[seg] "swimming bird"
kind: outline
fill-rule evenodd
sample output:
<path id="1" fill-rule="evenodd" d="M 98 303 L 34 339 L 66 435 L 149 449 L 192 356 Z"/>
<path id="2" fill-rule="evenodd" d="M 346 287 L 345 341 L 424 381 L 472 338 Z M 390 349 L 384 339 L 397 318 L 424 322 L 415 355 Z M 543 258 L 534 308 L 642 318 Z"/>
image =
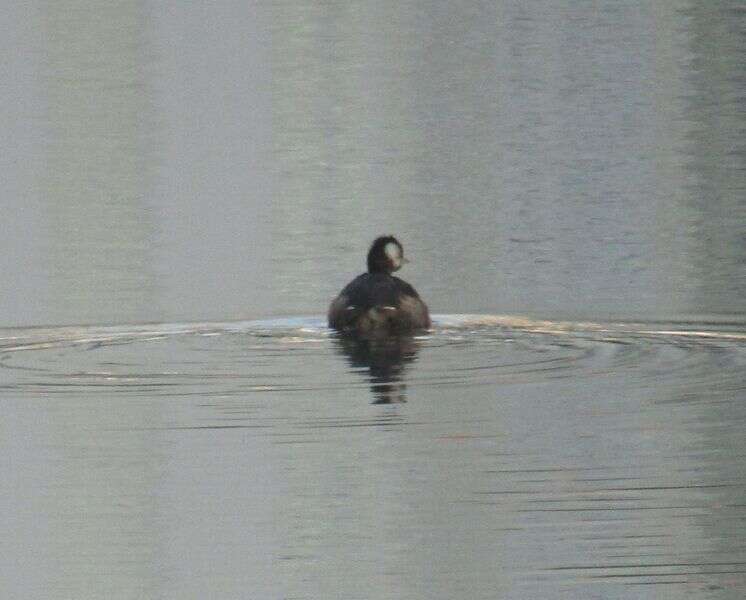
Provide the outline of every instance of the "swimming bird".
<path id="1" fill-rule="evenodd" d="M 367 333 L 371 332 L 396 333 L 428 328 L 431 323 L 428 308 L 410 284 L 392 275 L 408 262 L 404 257 L 402 244 L 393 236 L 381 236 L 374 240 L 367 256 L 367 272 L 360 275 L 350 282 L 331 303 L 328 312 L 328 323 L 330 327 L 345 332 Z"/>

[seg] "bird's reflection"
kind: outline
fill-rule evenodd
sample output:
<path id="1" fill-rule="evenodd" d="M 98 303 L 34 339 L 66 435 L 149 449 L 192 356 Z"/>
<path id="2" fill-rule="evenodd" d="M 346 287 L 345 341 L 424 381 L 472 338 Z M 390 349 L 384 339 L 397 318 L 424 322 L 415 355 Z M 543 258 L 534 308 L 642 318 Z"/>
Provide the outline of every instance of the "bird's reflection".
<path id="1" fill-rule="evenodd" d="M 404 379 L 406 365 L 416 360 L 420 342 L 410 335 L 382 336 L 341 335 L 334 340 L 337 350 L 347 358 L 351 366 L 355 368 L 363 367 L 369 370 L 369 381 L 375 404 L 386 404 L 406 402 L 406 386 Z"/>

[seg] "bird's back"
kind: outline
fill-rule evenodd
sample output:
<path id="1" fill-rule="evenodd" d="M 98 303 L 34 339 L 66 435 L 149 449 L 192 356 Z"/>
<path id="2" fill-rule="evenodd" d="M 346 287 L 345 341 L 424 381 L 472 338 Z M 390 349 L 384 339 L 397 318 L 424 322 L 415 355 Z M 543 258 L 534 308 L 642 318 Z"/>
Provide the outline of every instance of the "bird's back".
<path id="1" fill-rule="evenodd" d="M 329 310 L 329 326 L 341 330 L 368 331 L 376 329 L 384 329 L 394 331 L 427 328 L 430 324 L 428 309 L 412 286 L 406 282 L 387 273 L 364 273 L 349 283 L 332 303 Z"/>

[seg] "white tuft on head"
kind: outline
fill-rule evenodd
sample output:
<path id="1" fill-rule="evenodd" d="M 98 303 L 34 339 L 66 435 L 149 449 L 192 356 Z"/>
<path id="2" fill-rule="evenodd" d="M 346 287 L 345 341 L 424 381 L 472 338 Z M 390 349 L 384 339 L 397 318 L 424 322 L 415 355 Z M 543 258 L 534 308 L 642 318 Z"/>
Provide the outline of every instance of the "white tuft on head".
<path id="1" fill-rule="evenodd" d="M 384 250 L 385 254 L 390 260 L 395 270 L 400 268 L 402 265 L 402 259 L 401 250 L 397 243 L 390 242 L 385 245 Z"/>

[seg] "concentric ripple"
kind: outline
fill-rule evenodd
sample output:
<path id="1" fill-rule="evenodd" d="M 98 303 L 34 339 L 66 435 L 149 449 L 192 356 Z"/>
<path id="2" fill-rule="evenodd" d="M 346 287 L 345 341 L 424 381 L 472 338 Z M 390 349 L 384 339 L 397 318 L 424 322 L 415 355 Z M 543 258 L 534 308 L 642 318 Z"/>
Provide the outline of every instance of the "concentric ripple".
<path id="1" fill-rule="evenodd" d="M 244 502 L 272 513 L 262 534 L 251 529 L 249 545 L 270 548 L 287 576 L 309 561 L 319 562 L 371 552 L 359 565 L 386 564 L 414 581 L 427 565 L 448 563 L 454 555 L 466 558 L 450 576 L 464 584 L 485 580 L 491 586 L 519 583 L 535 591 L 526 597 L 577 597 L 578 586 L 588 588 L 587 597 L 626 597 L 618 586 L 676 585 L 699 594 L 731 589 L 746 577 L 744 443 L 746 428 L 746 327 L 739 324 L 603 323 L 552 322 L 505 316 L 436 315 L 432 330 L 413 337 L 358 340 L 338 336 L 318 317 L 215 323 L 21 329 L 0 331 L 0 396 L 12 422 L 13 443 L 22 448 L 29 438 L 38 442 L 31 455 L 49 460 L 40 473 L 49 473 L 50 518 L 69 534 L 90 516 L 90 505 L 79 506 L 78 489 L 97 499 L 99 515 L 112 513 L 112 497 L 102 480 L 124 498 L 144 480 L 169 487 L 179 528 L 191 528 L 195 494 L 216 511 L 200 514 L 220 521 L 225 499 L 235 498 L 234 486 L 244 487 L 234 514 L 244 516 Z M 127 502 L 119 504 L 123 523 L 130 522 Z M 142 504 L 151 507 L 151 488 L 146 486 Z"/>
<path id="2" fill-rule="evenodd" d="M 163 395 L 201 393 L 227 395 L 262 392 L 363 388 L 376 378 L 379 383 L 406 381 L 408 387 L 532 384 L 567 378 L 581 379 L 625 375 L 640 386 L 653 379 L 682 387 L 706 388 L 716 383 L 719 391 L 743 390 L 746 385 L 746 332 L 735 327 L 715 329 L 704 325 L 677 328 L 669 324 L 610 324 L 539 321 L 519 317 L 479 315 L 435 315 L 433 330 L 408 340 L 407 347 L 348 348 L 319 318 L 309 317 L 234 322 L 19 329 L 0 331 L 0 364 L 3 368 L 2 387 L 16 392 L 83 393 L 105 389 Z M 340 372 L 332 367 L 339 356 L 347 356 L 348 368 Z"/>

